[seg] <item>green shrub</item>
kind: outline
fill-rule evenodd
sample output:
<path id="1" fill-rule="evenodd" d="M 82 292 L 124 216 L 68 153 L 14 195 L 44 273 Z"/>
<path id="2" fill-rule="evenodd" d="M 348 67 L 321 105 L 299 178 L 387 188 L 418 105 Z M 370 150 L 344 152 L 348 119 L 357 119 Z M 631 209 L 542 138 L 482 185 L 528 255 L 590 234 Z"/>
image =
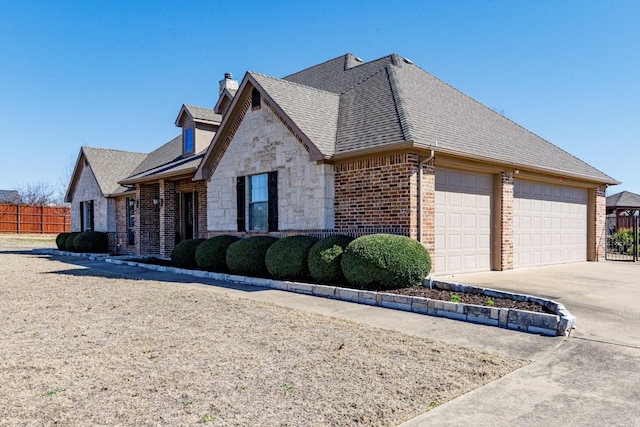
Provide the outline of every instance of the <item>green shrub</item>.
<path id="1" fill-rule="evenodd" d="M 633 229 L 625 229 L 617 232 L 613 234 L 609 237 L 609 245 L 610 249 L 612 249 L 614 253 L 630 255 L 633 255 L 634 244 L 635 240 Z"/>
<path id="2" fill-rule="evenodd" d="M 64 247 L 66 251 L 75 252 L 76 252 L 76 250 L 74 244 L 75 237 L 81 233 L 79 232 L 73 232 L 68 235 L 66 240 L 65 241 Z"/>
<path id="3" fill-rule="evenodd" d="M 230 271 L 235 274 L 250 276 L 264 277 L 269 275 L 265 262 L 266 253 L 270 246 L 279 240 L 271 236 L 252 236 L 237 241 L 233 243 L 228 247 L 226 255 L 226 261 Z"/>
<path id="4" fill-rule="evenodd" d="M 197 268 L 198 266 L 195 255 L 198 246 L 207 239 L 188 239 L 177 244 L 172 251 L 170 257 L 174 266 L 181 268 Z"/>
<path id="5" fill-rule="evenodd" d="M 346 248 L 342 256 L 341 263 L 343 273 L 350 284 L 356 287 L 373 290 L 379 290 L 392 289 L 420 285 L 428 274 L 431 268 L 431 261 L 428 251 L 419 242 L 408 237 L 388 234 L 374 234 L 360 237 L 352 241 Z"/>
<path id="6" fill-rule="evenodd" d="M 308 266 L 311 277 L 318 282 L 338 284 L 344 282 L 345 278 L 342 272 L 340 261 L 345 248 L 354 238 L 349 236 L 341 235 L 333 235 L 319 241 L 310 250 L 308 256 Z"/>
<path id="7" fill-rule="evenodd" d="M 104 253 L 108 252 L 108 235 L 103 232 L 92 231 L 90 232 L 83 232 L 74 237 L 73 244 L 75 252 L 86 253 Z"/>
<path id="8" fill-rule="evenodd" d="M 320 240 L 314 236 L 297 235 L 288 237 L 282 238 L 269 247 L 265 256 L 265 264 L 269 272 L 273 277 L 281 279 L 303 279 L 307 278 L 309 274 L 307 257 L 310 249 Z"/>
<path id="9" fill-rule="evenodd" d="M 56 245 L 58 249 L 58 250 L 65 251 L 66 249 L 65 243 L 70 233 L 63 232 L 65 233 L 60 233 L 56 238 Z"/>
<path id="10" fill-rule="evenodd" d="M 228 272 L 228 267 L 226 261 L 226 253 L 229 246 L 240 239 L 239 237 L 228 235 L 221 235 L 206 240 L 197 247 L 195 254 L 196 262 L 199 268 L 210 271 L 219 272 Z"/>

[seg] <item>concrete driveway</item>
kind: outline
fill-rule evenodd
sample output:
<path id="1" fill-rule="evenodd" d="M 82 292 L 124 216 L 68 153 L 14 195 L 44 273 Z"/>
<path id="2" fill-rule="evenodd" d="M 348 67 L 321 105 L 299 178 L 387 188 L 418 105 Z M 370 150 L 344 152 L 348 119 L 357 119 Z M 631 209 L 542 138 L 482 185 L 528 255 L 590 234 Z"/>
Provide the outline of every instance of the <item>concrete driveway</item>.
<path id="1" fill-rule="evenodd" d="M 621 262 L 599 262 L 570 264 L 510 271 L 440 277 L 446 280 L 547 297 L 562 303 L 577 317 L 576 329 L 560 346 L 547 352 L 528 366 L 486 386 L 443 405 L 405 424 L 409 426 L 435 425 L 442 426 L 472 425 L 477 426 L 537 426 L 548 425 L 583 426 L 640 426 L 640 264 Z"/>

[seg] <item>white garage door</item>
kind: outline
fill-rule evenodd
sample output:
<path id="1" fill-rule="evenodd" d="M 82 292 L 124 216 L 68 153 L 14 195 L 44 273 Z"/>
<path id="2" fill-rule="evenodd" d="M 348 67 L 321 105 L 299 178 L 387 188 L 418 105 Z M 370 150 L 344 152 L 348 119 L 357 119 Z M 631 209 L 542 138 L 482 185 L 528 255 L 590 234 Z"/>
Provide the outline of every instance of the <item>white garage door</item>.
<path id="1" fill-rule="evenodd" d="M 585 261 L 587 256 L 587 211 L 588 191 L 584 189 L 519 180 L 515 180 L 514 187 L 514 267 L 522 267 L 572 262 Z"/>
<path id="2" fill-rule="evenodd" d="M 491 242 L 491 213 L 492 179 L 491 175 L 444 169 L 436 169 L 435 196 L 435 247 L 434 266 L 436 274 L 448 274 L 468 272 L 489 271 L 491 266 L 490 246 Z"/>

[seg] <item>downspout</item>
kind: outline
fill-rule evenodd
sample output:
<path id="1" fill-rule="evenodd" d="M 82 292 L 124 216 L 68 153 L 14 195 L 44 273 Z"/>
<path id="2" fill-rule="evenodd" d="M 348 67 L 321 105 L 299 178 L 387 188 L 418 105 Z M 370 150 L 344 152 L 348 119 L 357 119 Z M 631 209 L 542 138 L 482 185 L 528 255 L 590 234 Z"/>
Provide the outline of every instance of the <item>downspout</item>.
<path id="1" fill-rule="evenodd" d="M 423 165 L 430 161 L 434 158 L 434 150 L 431 148 L 429 158 L 419 157 L 418 170 L 418 201 L 417 205 L 418 213 L 418 242 L 423 243 L 423 204 L 423 188 L 422 184 L 423 170 Z"/>

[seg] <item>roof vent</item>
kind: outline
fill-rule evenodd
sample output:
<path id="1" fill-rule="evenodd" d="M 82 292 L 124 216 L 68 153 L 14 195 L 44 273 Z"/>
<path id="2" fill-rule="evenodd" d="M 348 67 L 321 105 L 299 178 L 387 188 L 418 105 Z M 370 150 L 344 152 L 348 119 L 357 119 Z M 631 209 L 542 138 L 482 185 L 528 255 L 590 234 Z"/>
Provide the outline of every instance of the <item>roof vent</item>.
<path id="1" fill-rule="evenodd" d="M 411 62 L 411 60 L 407 58 L 403 58 L 404 62 L 406 62 L 408 64 L 414 64 L 412 60 Z"/>
<path id="2" fill-rule="evenodd" d="M 225 80 L 232 79 L 233 79 L 233 74 L 228 72 L 229 73 L 225 73 L 224 76 Z"/>
<path id="3" fill-rule="evenodd" d="M 362 59 L 359 57 L 354 57 L 355 60 L 359 62 L 364 62 L 363 59 Z"/>

